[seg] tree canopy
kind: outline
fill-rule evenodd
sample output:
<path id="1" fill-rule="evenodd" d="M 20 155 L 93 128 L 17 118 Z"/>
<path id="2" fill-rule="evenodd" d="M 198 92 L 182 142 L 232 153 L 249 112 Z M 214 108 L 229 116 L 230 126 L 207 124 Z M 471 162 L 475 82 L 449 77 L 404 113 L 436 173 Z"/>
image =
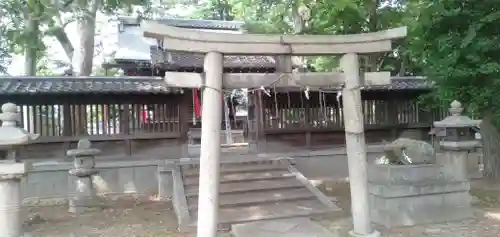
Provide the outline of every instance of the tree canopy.
<path id="1" fill-rule="evenodd" d="M 500 65 L 498 61 L 499 36 L 497 27 L 500 16 L 496 1 L 467 2 L 456 0 L 347 0 L 329 1 L 307 0 L 209 0 L 205 1 L 183 0 L 130 0 L 124 1 L 108 0 L 102 1 L 97 10 L 111 14 L 133 12 L 132 6 L 140 6 L 149 13 L 165 16 L 161 13 L 175 6 L 184 5 L 194 6 L 196 10 L 187 16 L 196 19 L 236 20 L 245 21 L 244 29 L 250 33 L 309 34 L 346 34 L 370 32 L 406 25 L 410 31 L 406 39 L 396 42 L 392 52 L 374 55 L 363 56 L 361 64 L 364 71 L 389 70 L 394 75 L 413 75 L 426 76 L 436 84 L 436 91 L 428 98 L 435 104 L 449 103 L 452 99 L 459 98 L 467 105 L 468 111 L 477 116 L 488 114 L 494 118 L 500 117 L 500 107 L 495 103 L 500 96 L 496 91 L 500 82 L 496 79 Z M 36 48 L 40 53 L 46 49 L 41 39 L 45 36 L 56 37 L 70 57 L 74 49 L 64 32 L 64 28 L 68 23 L 78 19 L 78 14 L 67 14 L 83 10 L 88 11 L 88 5 L 91 1 L 64 2 L 51 6 L 48 0 L 30 0 L 24 6 L 22 1 L 5 0 L 0 3 L 2 16 L 0 44 L 0 58 L 7 62 L 10 54 L 21 52 L 28 48 Z M 306 57 L 302 60 L 318 71 L 326 71 L 335 70 L 339 61 L 335 57 Z M 27 25 L 30 16 L 36 16 L 39 26 L 33 33 Z M 43 37 L 33 37 L 34 33 Z"/>

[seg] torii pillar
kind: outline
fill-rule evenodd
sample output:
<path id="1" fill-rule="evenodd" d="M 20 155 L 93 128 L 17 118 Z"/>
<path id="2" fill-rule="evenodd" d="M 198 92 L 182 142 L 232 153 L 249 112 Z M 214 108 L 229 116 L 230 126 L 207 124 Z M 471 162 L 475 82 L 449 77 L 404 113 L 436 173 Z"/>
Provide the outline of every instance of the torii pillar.
<path id="1" fill-rule="evenodd" d="M 198 215 L 197 236 L 202 237 L 217 237 L 219 201 L 219 185 L 220 175 L 219 170 L 220 166 L 221 144 L 220 138 L 222 117 L 222 106 L 221 99 L 223 95 L 222 88 L 223 64 L 223 55 L 218 52 L 208 52 L 205 57 L 204 65 L 205 79 L 205 84 L 202 96 L 202 119 L 201 138 L 200 161 L 200 181 L 203 180 L 199 185 L 199 197 L 205 197 L 198 199 L 198 207 L 199 211 Z"/>
<path id="2" fill-rule="evenodd" d="M 204 74 L 193 73 L 167 72 L 164 80 L 170 87 L 203 88 L 202 135 L 201 143 L 199 199 L 197 233 L 197 237 L 216 237 L 217 232 L 219 201 L 219 171 L 221 150 L 220 134 L 222 118 L 222 89 L 273 87 L 295 87 L 312 89 L 325 88 L 339 89 L 343 84 L 343 103 L 350 186 L 353 223 L 352 237 L 373 237 L 381 235 L 372 228 L 368 199 L 367 176 L 367 162 L 361 96 L 361 87 L 367 84 L 390 85 L 390 73 L 367 73 L 360 76 L 358 53 L 373 53 L 393 50 L 391 40 L 406 37 L 406 27 L 365 34 L 339 36 L 325 35 L 281 35 L 229 34 L 201 31 L 168 26 L 154 22 L 145 21 L 141 24 L 144 29 L 144 36 L 163 40 L 163 48 L 171 50 L 205 53 Z M 289 72 L 264 74 L 256 73 L 223 73 L 223 57 L 225 55 L 266 55 L 291 57 L 291 55 L 342 55 L 340 66 L 344 72 L 312 73 Z"/>

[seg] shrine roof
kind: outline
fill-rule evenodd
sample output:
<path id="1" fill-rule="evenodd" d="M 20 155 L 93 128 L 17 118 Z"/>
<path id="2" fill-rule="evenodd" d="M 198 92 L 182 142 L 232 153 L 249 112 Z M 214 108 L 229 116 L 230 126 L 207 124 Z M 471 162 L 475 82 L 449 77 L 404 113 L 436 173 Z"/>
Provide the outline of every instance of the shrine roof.
<path id="1" fill-rule="evenodd" d="M 39 94 L 72 93 L 77 94 L 86 93 L 118 93 L 141 94 L 151 93 L 154 94 L 175 94 L 182 93 L 183 90 L 178 88 L 171 88 L 167 87 L 161 78 L 147 77 L 125 77 L 120 77 L 0 77 L 0 95 L 29 94 Z M 371 91 L 389 91 L 412 90 L 427 90 L 431 88 L 427 81 L 421 78 L 409 77 L 393 77 L 391 85 L 381 86 L 365 86 L 364 90 Z"/>
<path id="2" fill-rule="evenodd" d="M 64 77 L 0 77 L 0 95 L 5 94 L 28 94 L 73 93 L 133 93 L 137 94 L 144 93 L 162 94 L 179 93 L 183 90 L 176 88 L 170 88 L 166 86 L 161 78 L 145 77 Z"/>
<path id="3" fill-rule="evenodd" d="M 203 66 L 203 55 L 187 52 L 183 52 L 165 51 L 158 46 L 163 45 L 158 40 L 144 37 L 142 28 L 140 26 L 141 19 L 129 17 L 120 17 L 119 31 L 118 36 L 118 48 L 114 57 L 115 64 L 126 62 L 135 62 L 139 64 L 147 64 L 170 68 L 174 67 L 187 68 L 198 68 Z M 241 28 L 244 22 L 234 21 L 200 20 L 163 18 L 165 19 L 154 19 L 159 23 L 178 27 L 236 34 L 242 34 Z M 275 68 L 275 59 L 269 56 L 225 56 L 224 66 L 228 68 Z"/>
<path id="4" fill-rule="evenodd" d="M 220 30 L 224 30 L 239 31 L 245 22 L 238 21 L 233 21 L 211 20 L 184 19 L 172 18 L 162 18 L 158 19 L 154 19 L 160 23 L 172 26 L 180 27 L 185 28 L 199 29 Z M 118 18 L 123 25 L 134 26 L 132 25 L 140 26 L 140 18 L 136 17 L 122 16 Z"/>

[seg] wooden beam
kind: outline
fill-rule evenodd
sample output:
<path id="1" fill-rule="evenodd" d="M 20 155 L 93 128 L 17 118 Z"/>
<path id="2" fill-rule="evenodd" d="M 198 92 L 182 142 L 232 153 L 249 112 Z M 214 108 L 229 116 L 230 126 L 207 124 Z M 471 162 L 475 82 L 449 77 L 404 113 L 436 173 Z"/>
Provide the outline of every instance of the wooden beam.
<path id="1" fill-rule="evenodd" d="M 262 86 L 267 87 L 303 87 L 301 88 L 310 87 L 311 89 L 318 88 L 337 88 L 345 82 L 345 74 L 338 72 L 331 72 L 319 73 L 314 73 L 225 73 L 223 77 L 223 88 L 228 89 L 251 88 L 257 88 Z M 204 75 L 200 73 L 170 72 L 166 72 L 165 77 L 166 84 L 171 87 L 194 88 L 201 88 L 204 84 Z M 391 83 L 389 72 L 372 72 L 364 74 L 364 80 L 366 85 L 387 85 Z"/>

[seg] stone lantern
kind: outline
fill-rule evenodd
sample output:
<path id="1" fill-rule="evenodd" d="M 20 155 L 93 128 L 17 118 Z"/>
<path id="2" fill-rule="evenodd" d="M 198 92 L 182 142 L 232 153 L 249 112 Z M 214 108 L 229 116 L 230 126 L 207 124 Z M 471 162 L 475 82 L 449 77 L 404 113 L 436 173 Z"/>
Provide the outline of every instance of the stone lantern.
<path id="1" fill-rule="evenodd" d="M 91 148 L 91 143 L 88 139 L 83 139 L 78 142 L 77 149 L 68 150 L 66 155 L 73 158 L 73 168 L 69 170 L 69 174 L 76 177 L 76 193 L 69 201 L 69 212 L 74 213 L 82 213 L 90 210 L 99 208 L 99 200 L 97 199 L 95 189 L 92 180 L 92 175 L 97 174 L 98 170 L 95 167 L 95 156 L 101 153 L 100 149 Z"/>
<path id="2" fill-rule="evenodd" d="M 463 109 L 461 103 L 455 100 L 451 104 L 449 111 L 451 115 L 440 121 L 434 122 L 434 127 L 441 130 L 439 145 L 442 152 L 437 157 L 438 163 L 445 165 L 449 168 L 449 170 L 457 180 L 463 181 L 468 180 L 467 167 L 467 159 L 469 151 L 470 151 L 481 146 L 480 142 L 476 137 L 476 129 L 482 120 L 474 120 L 466 116 L 462 115 Z"/>
<path id="3" fill-rule="evenodd" d="M 7 160 L 0 160 L 0 237 L 17 237 L 24 236 L 22 228 L 23 221 L 21 207 L 22 202 L 21 185 L 21 179 L 26 175 L 28 168 L 26 163 L 16 162 L 15 155 L 15 148 L 39 137 L 39 135 L 29 133 L 25 130 L 16 126 L 16 122 L 20 120 L 20 117 L 17 113 L 17 106 L 11 103 L 7 103 L 1 106 L 0 120 L 3 122 L 0 128 L 0 149 L 6 151 L 9 155 Z"/>
<path id="4" fill-rule="evenodd" d="M 32 140 L 38 139 L 40 135 L 38 134 L 32 134 L 22 128 L 17 127 L 16 124 L 20 120 L 20 116 L 17 112 L 17 106 L 12 103 L 7 103 L 2 105 L 1 109 L 3 113 L 0 113 L 0 121 L 2 121 L 2 125 L 0 128 L 0 149 L 7 152 L 7 158 L 16 161 L 15 148 Z"/>

